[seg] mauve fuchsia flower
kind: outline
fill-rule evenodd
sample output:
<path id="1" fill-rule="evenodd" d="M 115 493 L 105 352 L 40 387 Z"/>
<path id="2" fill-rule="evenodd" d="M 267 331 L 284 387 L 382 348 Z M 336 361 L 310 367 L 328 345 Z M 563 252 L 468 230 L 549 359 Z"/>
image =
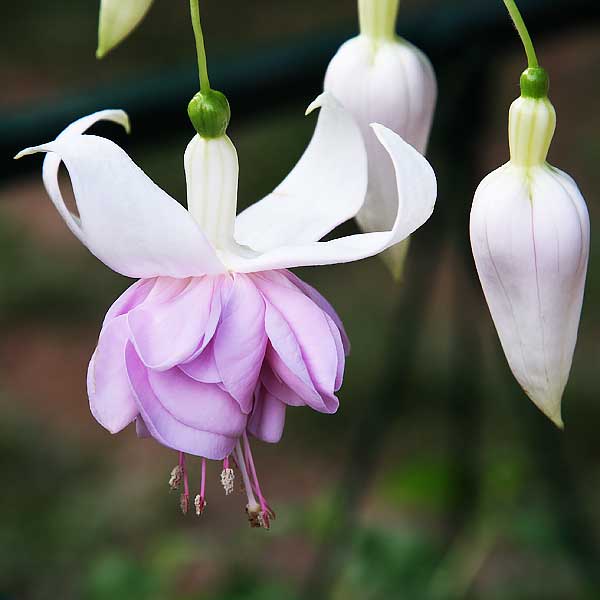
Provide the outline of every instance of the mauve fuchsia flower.
<path id="1" fill-rule="evenodd" d="M 89 368 L 88 387 L 91 410 L 97 421 L 114 434 L 135 421 L 139 433 L 181 453 L 170 483 L 184 482 L 183 506 L 186 510 L 190 495 L 183 453 L 202 457 L 202 484 L 195 503 L 198 513 L 204 509 L 205 459 L 224 460 L 222 479 L 227 492 L 232 490 L 232 463 L 238 464 L 248 496 L 248 512 L 252 524 L 268 526 L 271 512 L 261 492 L 247 434 L 270 443 L 281 439 L 287 406 L 308 406 L 322 413 L 335 413 L 349 345 L 341 321 L 327 300 L 287 270 L 292 267 L 346 262 L 372 256 L 407 237 L 427 220 L 433 210 L 436 194 L 436 178 L 425 158 L 384 126 L 373 126 L 396 169 L 399 204 L 392 230 L 353 235 L 325 242 L 318 241 L 338 225 L 353 217 L 362 205 L 367 184 L 366 156 L 361 134 L 351 116 L 332 98 L 323 94 L 308 110 L 322 106 L 314 137 L 300 161 L 275 191 L 236 217 L 238 166 L 236 151 L 227 135 L 209 139 L 195 135 L 185 153 L 188 211 L 159 188 L 110 140 L 82 133 L 100 118 L 129 125 L 122 111 L 104 111 L 74 122 L 53 142 L 24 150 L 19 156 L 46 151 L 43 174 L 47 192 L 72 232 L 103 262 L 120 274 L 139 279 L 109 309 Z M 61 160 L 69 171 L 79 215 L 68 212 L 56 178 Z"/>
<path id="2" fill-rule="evenodd" d="M 399 0 L 358 0 L 360 34 L 344 43 L 329 64 L 324 83 L 325 91 L 332 93 L 351 113 L 361 128 L 367 149 L 369 177 L 366 201 L 356 217 L 362 231 L 376 231 L 389 228 L 395 219 L 397 203 L 394 168 L 370 126 L 374 122 L 384 125 L 399 135 L 421 153 L 425 153 L 432 123 L 437 95 L 436 78 L 430 62 L 423 52 L 407 41 L 397 36 L 395 31 Z M 409 239 L 384 252 L 382 256 L 395 279 L 401 279 Z"/>
<path id="3" fill-rule="evenodd" d="M 572 177 L 545 162 L 556 125 L 555 111 L 547 96 L 547 77 L 541 68 L 526 70 L 521 79 L 523 93 L 510 107 L 509 122 L 510 161 L 483 179 L 476 192 L 471 213 L 470 231 L 473 254 L 485 296 L 510 368 L 527 395 L 557 426 L 562 427 L 561 400 L 569 374 L 576 342 L 588 264 L 590 229 L 587 206 Z"/>

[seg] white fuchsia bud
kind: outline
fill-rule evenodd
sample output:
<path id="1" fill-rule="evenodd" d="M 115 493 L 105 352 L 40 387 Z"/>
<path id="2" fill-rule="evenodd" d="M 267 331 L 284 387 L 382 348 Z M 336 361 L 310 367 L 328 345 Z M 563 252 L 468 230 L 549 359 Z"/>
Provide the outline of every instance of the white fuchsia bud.
<path id="1" fill-rule="evenodd" d="M 557 426 L 562 427 L 561 399 L 570 371 L 576 340 L 583 298 L 589 251 L 590 229 L 586 204 L 576 184 L 570 176 L 548 164 L 546 158 L 556 123 L 555 110 L 546 95 L 547 77 L 542 68 L 526 70 L 521 80 L 522 96 L 513 102 L 509 116 L 510 161 L 483 179 L 475 194 L 471 214 L 470 233 L 475 262 L 487 302 L 511 370 L 527 395 Z"/>
<path id="2" fill-rule="evenodd" d="M 427 57 L 413 45 L 394 34 L 399 0 L 358 0 L 361 34 L 342 45 L 328 67 L 324 85 L 325 90 L 333 94 L 353 116 L 361 128 L 368 154 L 368 188 L 365 202 L 356 219 L 364 231 L 385 231 L 391 227 L 396 216 L 398 203 L 396 181 L 393 167 L 370 125 L 375 122 L 382 124 L 396 133 L 420 152 L 425 153 L 436 103 L 437 89 L 434 71 Z M 387 250 L 382 256 L 396 279 L 401 277 L 408 240 Z"/>
<path id="3" fill-rule="evenodd" d="M 125 39 L 140 23 L 152 5 L 153 0 L 101 0 L 99 21 L 97 57 L 102 58 L 111 50 Z"/>

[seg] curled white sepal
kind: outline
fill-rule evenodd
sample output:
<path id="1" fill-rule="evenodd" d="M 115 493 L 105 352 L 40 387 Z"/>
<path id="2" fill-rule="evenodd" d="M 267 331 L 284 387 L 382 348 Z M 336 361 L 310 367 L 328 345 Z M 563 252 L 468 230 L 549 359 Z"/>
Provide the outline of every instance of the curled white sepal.
<path id="1" fill-rule="evenodd" d="M 476 192 L 471 213 L 471 242 L 477 269 L 489 308 L 505 354 L 513 374 L 528 396 L 557 426 L 562 427 L 561 398 L 568 378 L 577 336 L 589 254 L 589 219 L 586 204 L 574 181 L 563 172 L 546 164 L 527 168 L 508 163 L 485 178 Z"/>
<path id="2" fill-rule="evenodd" d="M 309 113 L 320 107 L 320 114 L 312 140 L 295 167 L 273 192 L 238 215 L 236 222 L 235 234 L 237 241 L 259 252 L 265 252 L 291 243 L 298 244 L 310 243 L 320 239 L 336 227 L 354 216 L 364 201 L 367 184 L 367 161 L 363 140 L 359 129 L 351 115 L 329 94 L 324 93 L 312 102 L 305 113 Z"/>
<path id="3" fill-rule="evenodd" d="M 433 211 L 437 193 L 437 184 L 433 169 L 424 157 L 392 131 L 378 124 L 373 124 L 373 128 L 380 142 L 385 148 L 394 166 L 398 200 L 394 223 L 390 230 L 348 236 L 321 243 L 314 233 L 312 242 L 303 235 L 309 228 L 303 228 L 295 236 L 293 231 L 288 231 L 288 236 L 261 253 L 262 245 L 249 246 L 260 253 L 254 257 L 228 256 L 227 263 L 230 268 L 239 272 L 250 272 L 291 267 L 340 263 L 358 260 L 377 254 L 406 238 L 427 221 Z M 267 235 L 271 223 L 256 221 L 256 228 Z M 279 215 L 285 215 L 287 198 L 283 196 L 280 200 Z M 349 165 L 341 165 L 337 167 L 350 177 L 355 178 L 352 169 L 346 170 Z M 317 221 L 322 217 L 319 213 L 308 212 L 309 217 Z M 293 220 L 296 213 L 294 206 L 286 218 Z M 312 227 L 313 233 L 319 230 L 318 223 Z M 329 227 L 335 220 L 325 219 Z M 326 233 L 325 223 L 319 232 Z M 323 178 L 332 175 L 325 172 Z M 255 210 L 260 210 L 261 201 Z M 367 183 L 361 178 L 362 184 Z"/>
<path id="4" fill-rule="evenodd" d="M 214 250 L 188 212 L 177 202 L 153 183 L 131 160 L 123 150 L 107 139 L 81 133 L 98 120 L 107 118 L 127 125 L 126 116 L 122 111 L 103 111 L 84 118 L 71 125 L 53 142 L 22 150 L 16 158 L 39 152 L 49 153 L 44 163 L 44 182 L 48 193 L 59 212 L 71 230 L 89 250 L 112 269 L 126 276 L 138 278 L 158 276 L 184 277 L 223 272 L 224 268 Z M 67 208 L 58 183 L 58 169 L 62 159 L 70 176 L 79 216 L 72 214 Z"/>

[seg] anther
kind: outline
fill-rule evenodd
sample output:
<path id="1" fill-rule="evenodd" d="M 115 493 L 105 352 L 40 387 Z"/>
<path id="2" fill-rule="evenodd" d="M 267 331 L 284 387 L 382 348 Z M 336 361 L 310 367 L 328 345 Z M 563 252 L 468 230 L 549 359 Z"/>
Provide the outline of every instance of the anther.
<path id="1" fill-rule="evenodd" d="M 207 504 L 205 499 L 199 494 L 195 496 L 194 502 L 196 513 L 197 516 L 201 516 L 203 513 L 205 509 Z"/>
<path id="2" fill-rule="evenodd" d="M 221 473 L 221 483 L 224 489 L 226 495 L 230 495 L 234 490 L 235 473 L 233 469 L 229 467 L 224 467 Z"/>
<path id="3" fill-rule="evenodd" d="M 182 493 L 180 497 L 180 505 L 181 511 L 185 516 L 188 512 L 189 508 L 189 495 Z"/>
<path id="4" fill-rule="evenodd" d="M 183 470 L 180 465 L 176 465 L 172 470 L 170 474 L 169 482 L 169 486 L 172 491 L 176 491 L 180 487 L 182 479 L 183 474 Z"/>

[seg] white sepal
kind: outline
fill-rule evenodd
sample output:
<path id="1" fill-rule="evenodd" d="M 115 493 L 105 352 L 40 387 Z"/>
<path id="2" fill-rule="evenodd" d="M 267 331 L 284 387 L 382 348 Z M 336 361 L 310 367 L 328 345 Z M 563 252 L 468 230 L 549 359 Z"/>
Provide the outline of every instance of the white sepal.
<path id="1" fill-rule="evenodd" d="M 270 194 L 241 213 L 236 220 L 236 239 L 240 243 L 262 252 L 272 250 L 281 246 L 305 244 L 317 241 L 336 227 L 354 216 L 363 204 L 367 185 L 367 163 L 364 145 L 360 131 L 350 114 L 330 95 L 322 94 L 309 107 L 306 114 L 321 106 L 318 122 L 312 140 L 297 164 L 280 185 Z"/>
<path id="2" fill-rule="evenodd" d="M 496 170 L 483 180 L 476 192 L 472 208 L 470 229 L 473 254 L 486 299 L 505 354 L 514 375 L 528 396 L 553 422 L 562 427 L 561 400 L 571 366 L 582 304 L 589 252 L 589 218 L 585 202 L 573 180 L 566 174 L 546 164 L 528 168 L 516 165 L 511 162 Z"/>
<path id="3" fill-rule="evenodd" d="M 394 166 L 397 195 L 396 213 L 393 225 L 390 229 L 376 232 L 352 235 L 324 242 L 304 242 L 302 237 L 298 239 L 291 235 L 286 239 L 279 240 L 279 245 L 256 256 L 232 256 L 227 258 L 227 267 L 239 272 L 251 272 L 303 266 L 331 264 L 349 262 L 375 255 L 405 239 L 428 220 L 433 211 L 437 193 L 436 177 L 428 161 L 410 145 L 392 131 L 380 125 L 374 124 L 373 128 L 380 142 L 385 148 Z M 294 202 L 294 198 L 281 197 L 281 213 L 285 210 L 286 201 Z M 310 216 L 316 220 L 322 217 L 318 213 Z M 288 217 L 293 218 L 296 210 L 292 210 Z M 340 169 L 345 169 L 345 165 L 340 165 Z"/>
<path id="4" fill-rule="evenodd" d="M 151 181 L 131 160 L 123 150 L 109 140 L 91 135 L 80 135 L 82 130 L 103 117 L 126 123 L 124 113 L 116 111 L 104 111 L 80 120 L 70 126 L 53 142 L 23 150 L 16 158 L 39 152 L 49 153 L 44 166 L 44 181 L 48 194 L 71 230 L 93 254 L 115 271 L 130 277 L 141 278 L 158 276 L 185 277 L 219 273 L 225 270 L 210 244 L 189 214 L 183 207 Z M 65 204 L 58 182 L 58 169 L 62 159 L 70 176 L 79 216 L 72 214 Z"/>

